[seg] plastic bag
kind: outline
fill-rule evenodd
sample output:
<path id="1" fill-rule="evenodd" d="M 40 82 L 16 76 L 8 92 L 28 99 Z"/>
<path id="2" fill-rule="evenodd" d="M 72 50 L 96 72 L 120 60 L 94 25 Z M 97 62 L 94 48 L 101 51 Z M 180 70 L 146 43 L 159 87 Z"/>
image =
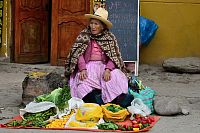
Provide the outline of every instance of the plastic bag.
<path id="1" fill-rule="evenodd" d="M 69 115 L 72 111 L 72 110 L 76 111 L 84 102 L 83 100 L 75 97 L 73 97 L 69 100 L 68 101 L 68 108 L 65 108 L 64 112 L 61 113 L 57 116 L 60 118 L 62 118 L 62 116 Z"/>
<path id="2" fill-rule="evenodd" d="M 153 21 L 142 16 L 139 17 L 139 22 L 140 36 L 140 40 L 142 45 L 146 45 L 147 46 L 152 39 L 155 34 L 156 30 L 158 29 L 158 25 Z"/>
<path id="3" fill-rule="evenodd" d="M 113 112 L 108 110 L 107 107 L 111 105 L 115 106 L 116 107 L 121 107 L 119 105 L 107 103 L 107 104 L 101 106 L 103 110 L 104 115 L 104 119 L 107 121 L 111 121 L 115 122 L 120 121 L 124 121 L 126 118 L 128 114 L 129 116 L 129 113 L 125 107 L 124 109 L 117 111 L 119 112 Z"/>
<path id="4" fill-rule="evenodd" d="M 24 117 L 23 116 L 27 113 L 36 113 L 46 111 L 50 109 L 51 108 L 55 108 L 56 112 L 56 115 L 50 117 L 48 120 L 52 120 L 53 119 L 58 115 L 59 111 L 59 110 L 55 104 L 51 102 L 38 102 L 40 103 L 34 102 L 30 102 L 29 105 L 28 103 L 24 109 L 20 109 L 20 115 L 24 120 Z"/>
<path id="5" fill-rule="evenodd" d="M 78 109 L 83 103 L 84 105 L 84 101 L 81 99 L 74 97 L 73 97 L 68 101 L 69 109 L 68 107 L 69 110 L 74 109 Z"/>
<path id="6" fill-rule="evenodd" d="M 139 91 L 140 92 L 135 92 L 135 91 L 129 88 L 128 92 L 134 96 L 134 98 L 140 98 L 143 102 L 144 104 L 148 106 L 148 108 L 150 108 L 152 113 L 154 112 L 153 101 L 154 101 L 154 97 L 156 93 L 157 92 L 149 87 L 145 87 L 145 88 Z"/>
<path id="7" fill-rule="evenodd" d="M 133 115 L 134 114 L 139 114 L 143 116 L 147 116 L 151 114 L 151 110 L 145 105 L 141 99 L 137 98 L 136 98 L 131 102 L 131 106 L 127 107 L 128 111 Z"/>
<path id="8" fill-rule="evenodd" d="M 85 103 L 81 105 L 78 109 L 76 115 L 76 120 L 83 122 L 98 122 L 100 118 L 103 118 L 102 108 L 97 104 L 91 103 Z"/>
<path id="9" fill-rule="evenodd" d="M 98 129 L 97 125 L 103 123 L 104 123 L 104 122 L 103 118 L 100 118 L 100 119 L 97 123 L 93 122 L 81 122 L 76 120 L 76 114 L 73 114 L 69 119 L 65 125 L 65 128 L 70 127 L 71 128 L 75 127 L 73 128 L 87 128 L 94 129 Z"/>

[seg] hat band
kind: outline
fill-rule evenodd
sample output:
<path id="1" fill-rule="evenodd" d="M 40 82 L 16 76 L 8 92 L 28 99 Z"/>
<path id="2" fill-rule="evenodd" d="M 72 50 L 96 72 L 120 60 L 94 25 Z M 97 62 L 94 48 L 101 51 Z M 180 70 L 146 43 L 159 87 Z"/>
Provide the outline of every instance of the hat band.
<path id="1" fill-rule="evenodd" d="M 94 14 L 94 15 L 102 18 L 100 15 Z"/>

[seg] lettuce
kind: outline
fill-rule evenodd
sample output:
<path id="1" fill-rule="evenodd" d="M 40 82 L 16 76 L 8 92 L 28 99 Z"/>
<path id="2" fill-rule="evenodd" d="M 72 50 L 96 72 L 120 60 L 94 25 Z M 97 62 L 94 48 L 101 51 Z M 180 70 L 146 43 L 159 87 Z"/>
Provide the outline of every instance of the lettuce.
<path id="1" fill-rule="evenodd" d="M 49 94 L 45 94 L 38 96 L 34 99 L 37 102 L 42 102 L 46 101 L 53 102 L 59 109 L 60 110 L 62 111 L 63 110 L 67 107 L 68 107 L 68 101 L 71 97 L 70 92 L 70 88 L 67 86 L 62 87 L 64 88 L 60 88 L 60 87 L 54 90 L 50 93 Z"/>

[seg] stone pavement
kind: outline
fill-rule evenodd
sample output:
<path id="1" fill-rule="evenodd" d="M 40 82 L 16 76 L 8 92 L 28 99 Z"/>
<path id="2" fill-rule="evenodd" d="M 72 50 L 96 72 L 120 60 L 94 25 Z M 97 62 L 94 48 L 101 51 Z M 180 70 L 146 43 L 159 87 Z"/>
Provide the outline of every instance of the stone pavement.
<path id="1" fill-rule="evenodd" d="M 186 116 L 182 115 L 170 116 L 161 116 L 161 118 L 156 124 L 148 133 L 169 133 L 173 132 L 178 133 L 199 133 L 200 129 L 200 74 L 184 74 L 170 73 L 166 72 L 159 66 L 140 65 L 139 70 L 139 77 L 142 81 L 145 86 L 148 86 L 157 91 L 157 95 L 162 96 L 175 97 L 179 97 L 182 103 L 190 107 L 190 114 Z M 14 116 L 18 115 L 19 113 L 20 104 L 22 99 L 22 82 L 28 72 L 35 71 L 43 71 L 48 72 L 55 71 L 58 73 L 63 74 L 63 67 L 50 66 L 49 64 L 30 65 L 1 62 L 0 63 L 0 112 L 1 110 L 0 117 L 0 123 L 5 123 Z M 74 132 L 78 133 L 82 132 L 87 133 L 82 131 L 58 130 L 60 131 L 54 130 L 49 131 L 44 130 L 28 129 L 0 129 L 0 133 L 15 133 L 13 132 L 22 133 L 58 133 L 56 132 L 63 133 Z"/>

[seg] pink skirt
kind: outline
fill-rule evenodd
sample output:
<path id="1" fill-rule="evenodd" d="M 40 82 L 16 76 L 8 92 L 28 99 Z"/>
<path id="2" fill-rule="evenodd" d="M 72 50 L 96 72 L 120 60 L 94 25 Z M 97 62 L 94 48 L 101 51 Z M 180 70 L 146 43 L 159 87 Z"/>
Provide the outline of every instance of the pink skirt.
<path id="1" fill-rule="evenodd" d="M 105 82 L 103 78 L 103 74 L 105 70 L 105 64 L 104 64 L 100 61 L 90 61 L 86 66 L 87 70 L 88 78 L 82 81 L 83 80 L 79 80 L 79 72 L 74 76 L 72 76 L 71 75 L 69 85 L 70 83 L 71 95 L 72 97 L 76 97 L 81 99 L 93 90 L 96 89 L 97 89 L 101 90 L 102 94 L 102 99 L 104 103 L 110 102 L 116 98 L 118 96 L 123 93 L 128 93 L 128 80 L 124 73 L 120 70 L 119 69 L 115 69 L 111 71 L 111 80 Z"/>

